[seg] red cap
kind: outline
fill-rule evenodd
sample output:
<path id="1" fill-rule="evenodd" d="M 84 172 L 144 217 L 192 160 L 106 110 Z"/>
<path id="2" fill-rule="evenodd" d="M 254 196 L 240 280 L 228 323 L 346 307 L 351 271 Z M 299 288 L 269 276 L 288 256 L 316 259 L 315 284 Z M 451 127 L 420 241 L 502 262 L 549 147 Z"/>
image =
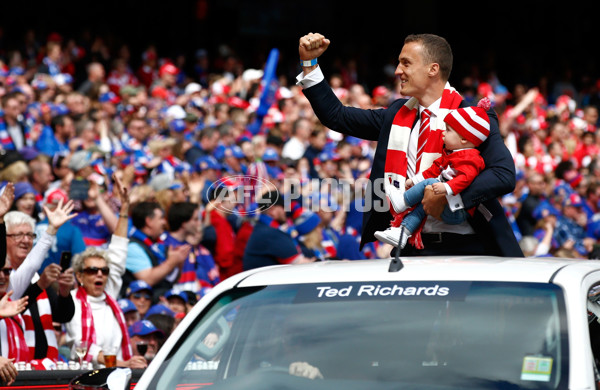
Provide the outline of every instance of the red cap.
<path id="1" fill-rule="evenodd" d="M 58 189 L 53 190 L 46 195 L 46 199 L 45 203 L 50 204 L 58 204 L 59 200 L 61 199 L 63 200 L 63 204 L 67 202 L 68 201 L 68 197 L 67 192 L 60 188 L 56 188 Z"/>
<path id="2" fill-rule="evenodd" d="M 151 96 L 154 97 L 162 99 L 167 99 L 168 97 L 168 91 L 163 87 L 158 86 L 152 89 Z"/>
<path id="3" fill-rule="evenodd" d="M 388 94 L 389 90 L 384 86 L 377 86 L 373 91 L 373 97 L 375 97 L 384 96 Z"/>
<path id="4" fill-rule="evenodd" d="M 159 76 L 161 77 L 165 74 L 176 75 L 179 73 L 179 69 L 174 65 L 171 63 L 167 63 L 163 65 L 162 65 L 159 70 Z"/>

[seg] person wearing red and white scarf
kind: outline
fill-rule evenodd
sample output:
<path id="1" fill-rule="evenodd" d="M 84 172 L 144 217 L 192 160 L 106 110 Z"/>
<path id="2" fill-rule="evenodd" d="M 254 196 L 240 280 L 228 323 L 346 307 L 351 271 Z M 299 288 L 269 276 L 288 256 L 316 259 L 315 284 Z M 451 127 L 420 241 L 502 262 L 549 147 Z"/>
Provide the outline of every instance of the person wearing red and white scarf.
<path id="1" fill-rule="evenodd" d="M 88 348 L 84 360 L 91 362 L 95 365 L 104 364 L 104 350 L 109 347 L 117 347 L 117 366 L 136 368 L 145 368 L 147 364 L 145 359 L 133 357 L 124 316 L 117 302 L 122 283 L 122 276 L 125 271 L 125 264 L 128 244 L 127 233 L 129 201 L 128 192 L 115 176 L 115 189 L 121 200 L 121 206 L 119 219 L 108 248 L 105 252 L 92 246 L 74 257 L 72 266 L 80 286 L 71 292 L 75 302 L 75 314 L 70 322 L 66 324 L 66 338 L 67 344 L 72 346 L 71 358 L 75 360 L 76 356 L 74 346 L 76 341 L 84 340 L 88 342 Z"/>
<path id="2" fill-rule="evenodd" d="M 331 42 L 321 34 L 309 33 L 299 39 L 299 52 L 302 71 L 297 80 L 319 120 L 327 127 L 351 136 L 377 142 L 369 188 L 372 202 L 365 211 L 361 245 L 375 240 L 374 232 L 387 229 L 395 216 L 387 198 L 403 194 L 405 180 L 426 169 L 442 152 L 443 120 L 448 110 L 468 106 L 448 83 L 452 65 L 452 50 L 444 38 L 430 34 L 410 35 L 405 39 L 395 74 L 401 81 L 401 94 L 411 99 L 398 99 L 383 109 L 362 109 L 344 106 L 330 89 L 316 59 L 326 51 Z M 513 160 L 499 133 L 497 115 L 491 109 L 488 113 L 491 121 L 490 137 L 478 148 L 487 166 L 450 206 L 451 210 L 477 208 L 473 217 L 459 225 L 447 225 L 438 219 L 447 200 L 443 195 L 434 196 L 428 188 L 423 204 L 428 217 L 423 229 L 424 250 L 412 246 L 405 248 L 402 255 L 479 254 L 493 254 L 503 256 L 523 256 L 522 252 L 500 204 L 497 199 L 514 189 L 516 181 Z M 418 135 L 421 122 L 420 115 L 426 108 L 429 112 L 430 131 L 418 166 Z"/>
<path id="3" fill-rule="evenodd" d="M 19 312 L 9 316 L 0 315 L 0 356 L 11 359 L 15 362 L 30 362 L 33 357 L 32 353 L 26 342 L 24 333 L 25 323 L 21 314 L 27 303 L 27 298 L 24 297 L 16 301 L 9 301 L 11 292 L 7 293 L 10 280 L 10 273 L 12 270 L 9 259 L 0 272 L 0 296 L 2 296 L 2 302 L 16 303 L 21 305 Z"/>
<path id="4" fill-rule="evenodd" d="M 406 180 L 406 191 L 399 197 L 395 199 L 390 199 L 391 206 L 398 215 L 396 219 L 402 219 L 400 227 L 392 227 L 385 231 L 376 232 L 375 237 L 403 250 L 410 236 L 412 245 L 419 249 L 424 247 L 420 235 L 420 229 L 423 225 L 425 214 L 422 207 L 418 204 L 422 199 L 426 186 L 431 185 L 435 194 L 454 195 L 459 195 L 486 166 L 477 148 L 487 137 L 489 133 L 489 119 L 486 112 L 491 107 L 489 98 L 483 98 L 476 107 L 460 108 L 452 111 L 443 119 L 447 127 L 443 135 L 444 149 L 442 156 L 435 160 L 427 170 L 421 172 Z M 447 206 L 441 215 L 443 221 L 451 225 L 461 223 L 474 213 L 474 208 L 466 211 L 462 209 L 451 211 Z"/>
<path id="5" fill-rule="evenodd" d="M 23 323 L 20 314 L 25 308 L 27 304 L 27 296 L 14 301 L 10 299 L 12 292 L 7 292 L 10 278 L 11 268 L 10 261 L 6 262 L 6 230 L 3 217 L 10 207 L 14 198 L 14 185 L 9 182 L 0 197 L 0 309 L 0 384 L 10 385 L 14 382 L 17 376 L 17 371 L 13 362 L 18 361 L 27 361 L 29 358 L 29 351 L 26 345 L 22 328 Z"/>
<path id="6" fill-rule="evenodd" d="M 25 297 L 15 301 L 10 300 L 10 292 L 6 294 L 0 292 L 0 295 L 4 295 L 0 301 L 0 350 L 2 345 L 10 346 L 6 352 L 8 357 L 0 356 L 0 385 L 5 384 L 9 386 L 15 381 L 18 374 L 17 370 L 13 362 L 17 359 L 10 356 L 14 354 L 15 349 L 19 352 L 25 352 L 25 347 L 17 349 L 12 345 L 14 340 L 20 340 L 21 346 L 24 342 L 23 339 L 14 336 L 14 329 L 9 330 L 14 322 L 15 328 L 19 320 L 14 321 L 25 308 L 27 304 L 27 298 Z M 5 278 L 4 272 L 0 272 L 0 279 Z M 0 234 L 0 239 L 5 237 Z M 18 329 L 16 333 L 18 334 Z"/>
<path id="7" fill-rule="evenodd" d="M 53 316 L 59 321 L 68 321 L 72 317 L 74 309 L 72 300 L 68 292 L 73 283 L 73 276 L 71 271 L 61 272 L 60 266 L 53 264 L 49 265 L 39 278 L 36 273 L 52 244 L 57 230 L 67 221 L 76 215 L 71 213 L 73 206 L 72 201 L 65 204 L 61 201 L 54 210 L 43 208 L 48 218 L 48 227 L 42 234 L 34 247 L 33 245 L 35 220 L 26 214 L 18 211 L 11 211 L 4 216 L 7 235 L 7 260 L 14 269 L 11 273 L 8 289 L 13 291 L 13 299 L 18 299 L 27 294 L 30 298 L 26 312 L 21 316 L 24 338 L 29 351 L 28 358 L 36 369 L 48 369 L 54 367 L 58 356 L 58 346 L 52 326 Z M 58 296 L 53 290 L 49 289 L 51 283 L 58 281 L 63 297 Z"/>

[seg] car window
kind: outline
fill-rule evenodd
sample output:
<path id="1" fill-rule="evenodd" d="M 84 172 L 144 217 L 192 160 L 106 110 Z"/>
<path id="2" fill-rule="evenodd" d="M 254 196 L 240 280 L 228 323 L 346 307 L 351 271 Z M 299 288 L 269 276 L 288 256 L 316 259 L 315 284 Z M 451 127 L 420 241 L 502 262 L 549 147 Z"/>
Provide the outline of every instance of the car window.
<path id="1" fill-rule="evenodd" d="M 510 388 L 535 389 L 566 388 L 568 369 L 568 344 L 563 296 L 559 287 L 550 284 L 471 282 L 385 282 L 289 285 L 235 290 L 222 295 L 188 330 L 175 347 L 157 373 L 151 388 L 170 389 L 195 383 L 213 389 L 288 389 L 319 388 L 380 389 L 409 387 L 416 389 Z M 290 374 L 292 365 L 304 364 L 317 380 Z"/>

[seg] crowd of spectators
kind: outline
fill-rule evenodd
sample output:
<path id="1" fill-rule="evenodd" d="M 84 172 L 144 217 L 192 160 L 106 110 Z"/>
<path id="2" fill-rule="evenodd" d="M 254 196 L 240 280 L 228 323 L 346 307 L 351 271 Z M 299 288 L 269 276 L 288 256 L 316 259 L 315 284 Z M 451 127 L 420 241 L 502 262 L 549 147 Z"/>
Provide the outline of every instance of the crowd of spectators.
<path id="1" fill-rule="evenodd" d="M 14 250 L 23 249 L 22 258 L 44 246 L 44 255 L 36 255 L 41 291 L 57 284 L 61 299 L 72 299 L 71 316 L 52 313 L 56 340 L 45 341 L 59 352 L 36 351 L 26 333 L 22 335 L 42 368 L 52 366 L 44 360 L 74 360 L 77 339 L 90 340 L 86 361 L 102 365 L 102 340 L 119 348 L 118 364 L 142 368 L 152 357 L 168 335 L 199 298 L 219 282 L 245 269 L 244 252 L 259 213 L 253 197 L 261 189 L 276 190 L 292 203 L 278 219 L 277 228 L 289 234 L 305 261 L 388 258 L 391 247 L 377 242 L 359 248 L 364 190 L 376 145 L 372 142 L 338 134 L 320 124 L 300 88 L 284 76 L 278 78 L 272 102 L 265 98 L 264 69 L 246 68 L 233 52 L 213 53 L 198 49 L 192 66 L 184 68 L 185 58 L 165 58 L 151 45 L 141 55 L 141 66 L 134 68 L 127 45 L 114 52 L 99 39 L 87 48 L 53 33 L 41 43 L 28 33 L 21 48 L 2 53 L 0 60 L 0 183 L 11 192 L 12 211 L 19 212 L 20 224 L 32 224 L 30 232 L 14 232 L 7 226 L 7 233 L 17 244 L 9 253 L 1 278 L 16 271 Z M 526 256 L 558 256 L 585 259 L 598 257 L 600 230 L 600 138 L 597 134 L 599 94 L 597 90 L 578 91 L 570 84 L 538 86 L 517 85 L 509 90 L 496 78 L 466 79 L 456 88 L 472 103 L 486 96 L 493 102 L 505 142 L 514 157 L 518 186 L 501 200 Z M 367 88 L 343 66 L 327 81 L 345 105 L 377 109 L 400 97 L 396 83 Z M 70 253 L 75 259 L 72 272 L 81 287 L 65 293 L 65 271 L 54 266 Z M 120 335 L 103 336 L 92 328 L 97 312 L 108 313 Z M 27 349 L 2 345 L 2 357 L 23 359 Z M 29 297 L 29 307 L 36 305 L 41 311 L 43 299 Z M 56 226 L 56 212 L 73 213 Z M 139 340 L 149 345 L 142 354 L 134 347 Z M 253 184 L 250 199 L 245 198 L 248 183 Z M 56 228 L 52 239 L 44 233 Z M 264 245 L 281 245 L 276 240 Z"/>

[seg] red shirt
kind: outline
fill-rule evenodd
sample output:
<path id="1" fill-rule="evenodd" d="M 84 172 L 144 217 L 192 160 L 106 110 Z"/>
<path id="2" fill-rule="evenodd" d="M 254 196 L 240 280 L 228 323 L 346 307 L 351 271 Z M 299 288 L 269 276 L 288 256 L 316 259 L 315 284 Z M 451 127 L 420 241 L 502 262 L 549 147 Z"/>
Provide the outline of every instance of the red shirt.
<path id="1" fill-rule="evenodd" d="M 235 242 L 234 251 L 233 249 L 234 264 L 240 264 L 240 272 L 243 267 L 243 259 L 245 251 L 246 245 L 252 233 L 254 225 L 247 221 L 243 222 L 236 235 Z"/>
<path id="2" fill-rule="evenodd" d="M 219 272 L 221 277 L 221 281 L 226 279 L 226 278 L 242 271 L 243 266 L 241 262 L 236 262 L 234 254 L 235 246 L 235 234 L 231 225 L 228 221 L 218 210 L 215 209 L 210 212 L 211 223 L 215 229 L 216 233 L 216 240 L 214 254 L 214 259 L 219 268 Z"/>
<path id="3" fill-rule="evenodd" d="M 458 194 L 471 184 L 473 180 L 485 167 L 484 161 L 480 154 L 479 150 L 473 148 L 454 151 L 450 153 L 444 150 L 442 156 L 437 159 L 433 162 L 432 166 L 423 172 L 423 178 L 437 178 L 444 171 L 450 169 L 454 172 L 454 177 L 446 182 L 450 187 L 454 194 Z"/>

